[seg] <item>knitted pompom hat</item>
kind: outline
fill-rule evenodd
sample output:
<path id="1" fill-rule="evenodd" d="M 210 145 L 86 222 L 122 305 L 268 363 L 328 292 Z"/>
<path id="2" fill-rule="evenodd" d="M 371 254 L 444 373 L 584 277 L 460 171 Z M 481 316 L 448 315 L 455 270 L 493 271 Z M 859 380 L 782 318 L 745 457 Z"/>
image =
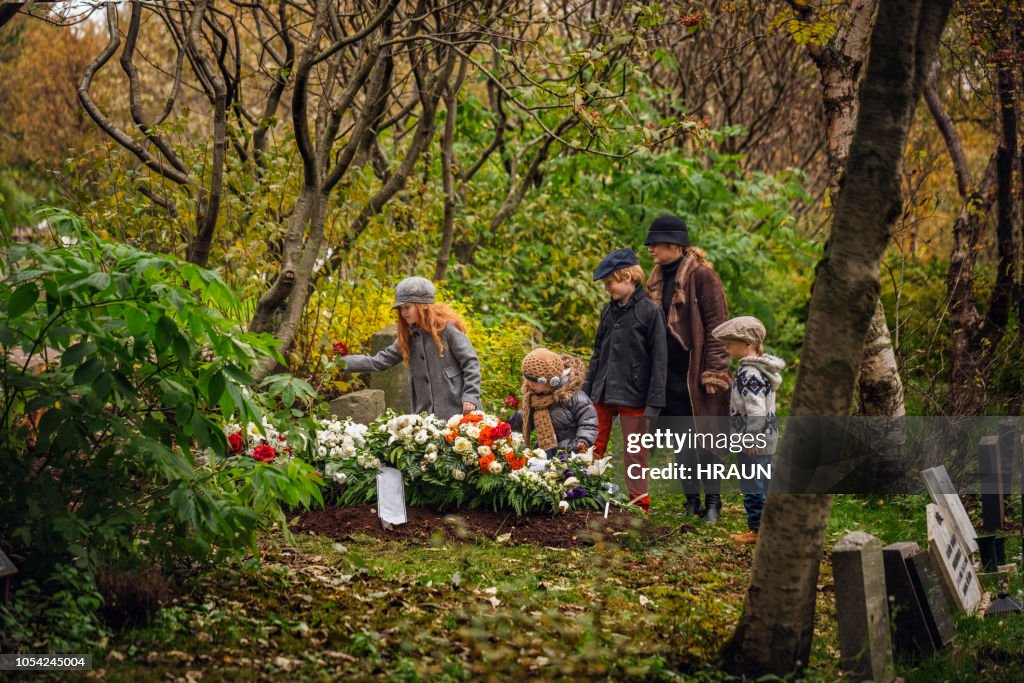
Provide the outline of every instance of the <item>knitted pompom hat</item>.
<path id="1" fill-rule="evenodd" d="M 538 348 L 531 351 L 523 360 L 521 364 L 522 373 L 525 379 L 556 387 L 560 385 L 565 371 L 565 366 L 561 357 L 555 353 L 545 348 Z"/>

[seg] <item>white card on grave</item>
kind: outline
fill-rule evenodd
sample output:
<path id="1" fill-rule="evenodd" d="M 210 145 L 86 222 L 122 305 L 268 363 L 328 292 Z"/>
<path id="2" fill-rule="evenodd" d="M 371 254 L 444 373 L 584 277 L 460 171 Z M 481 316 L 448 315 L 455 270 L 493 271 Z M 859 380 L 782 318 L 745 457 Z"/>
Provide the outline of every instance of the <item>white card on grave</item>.
<path id="1" fill-rule="evenodd" d="M 929 504 L 926 508 L 929 549 L 956 604 L 967 613 L 973 614 L 981 600 L 982 594 L 980 585 L 972 563 L 970 553 L 964 548 L 952 523 L 946 517 L 941 507 L 935 504 Z"/>
<path id="2" fill-rule="evenodd" d="M 378 515 L 384 528 L 388 529 L 393 525 L 406 523 L 407 519 L 402 476 L 399 470 L 389 467 L 382 467 L 377 476 L 377 503 Z"/>
<path id="3" fill-rule="evenodd" d="M 926 487 L 935 503 L 943 510 L 945 518 L 951 521 L 966 549 L 971 553 L 976 552 L 978 548 L 975 530 L 944 465 L 921 471 L 921 475 Z"/>

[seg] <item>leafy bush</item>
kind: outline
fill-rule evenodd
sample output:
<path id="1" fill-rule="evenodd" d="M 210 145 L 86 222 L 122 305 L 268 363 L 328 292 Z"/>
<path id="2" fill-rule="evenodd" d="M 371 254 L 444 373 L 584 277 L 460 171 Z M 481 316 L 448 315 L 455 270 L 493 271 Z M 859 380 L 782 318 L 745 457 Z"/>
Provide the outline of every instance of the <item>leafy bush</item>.
<path id="1" fill-rule="evenodd" d="M 0 284 L 0 376 L 3 388 L 0 433 L 0 533 L 28 571 L 48 569 L 70 559 L 77 567 L 89 569 L 138 552 L 170 564 L 178 558 L 201 560 L 220 553 L 241 554 L 255 547 L 257 530 L 284 519 L 280 504 L 305 505 L 321 498 L 315 471 L 297 458 L 284 469 L 251 459 L 225 459 L 228 448 L 221 424 L 232 417 L 261 424 L 266 411 L 251 389 L 250 367 L 268 355 L 280 358 L 272 337 L 242 333 L 237 324 L 216 311 L 238 305 L 232 293 L 215 273 L 170 257 L 152 254 L 99 238 L 84 230 L 75 216 L 50 211 L 49 221 L 60 230 L 66 246 L 9 245 Z M 279 392 L 268 399 L 289 416 L 297 392 L 294 382 L 277 378 L 268 383 Z M 36 356 L 45 362 L 32 370 Z"/>
<path id="2" fill-rule="evenodd" d="M 90 652 L 103 647 L 110 634 L 97 613 L 101 605 L 101 597 L 95 586 L 91 572 L 66 565 L 58 565 L 42 584 L 29 578 L 21 582 L 8 605 L 0 604 L 0 652 L 73 653 Z"/>

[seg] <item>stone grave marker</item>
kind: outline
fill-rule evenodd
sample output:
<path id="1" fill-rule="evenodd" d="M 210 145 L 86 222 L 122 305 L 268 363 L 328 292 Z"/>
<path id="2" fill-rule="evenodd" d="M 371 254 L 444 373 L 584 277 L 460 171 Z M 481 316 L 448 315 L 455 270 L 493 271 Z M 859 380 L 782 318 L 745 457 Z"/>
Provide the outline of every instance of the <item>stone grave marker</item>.
<path id="1" fill-rule="evenodd" d="M 890 621 L 893 627 L 894 645 L 898 653 L 919 653 L 930 654 L 937 650 L 938 646 L 933 640 L 924 615 L 924 610 L 910 574 L 909 558 L 920 551 L 919 544 L 912 542 L 902 542 L 889 545 L 883 548 L 883 556 L 886 578 L 886 590 L 889 601 Z"/>
<path id="2" fill-rule="evenodd" d="M 970 614 L 974 613 L 981 598 L 981 588 L 971 560 L 970 554 L 963 546 L 954 527 L 945 516 L 939 505 L 929 504 L 927 508 L 928 540 L 929 548 L 955 604 L 961 609 Z"/>
<path id="3" fill-rule="evenodd" d="M 891 681 L 894 677 L 894 673 L 884 568 L 881 545 L 877 538 L 858 530 L 844 537 L 833 546 L 832 554 L 842 667 L 852 680 Z"/>
<path id="4" fill-rule="evenodd" d="M 384 391 L 373 389 L 365 389 L 340 396 L 330 402 L 330 408 L 333 414 L 342 419 L 350 418 L 355 422 L 368 425 L 384 413 L 386 408 Z"/>
<path id="5" fill-rule="evenodd" d="M 982 517 L 982 528 L 988 532 L 1002 530 L 1004 519 L 1004 506 L 1002 480 L 1002 471 L 999 454 L 999 440 L 997 436 L 987 436 L 981 438 L 978 448 L 978 463 L 981 487 Z"/>
<path id="6" fill-rule="evenodd" d="M 944 466 L 939 466 L 921 471 L 921 474 L 926 487 L 934 502 L 943 510 L 945 519 L 952 521 L 961 540 L 968 551 L 972 553 L 977 551 L 976 533 L 962 502 Z"/>
<path id="7" fill-rule="evenodd" d="M 387 407 L 400 414 L 409 414 L 412 409 L 412 400 L 411 385 L 408 370 L 404 364 L 400 362 L 388 370 L 370 373 L 370 388 L 380 390 L 384 392 Z M 397 324 L 393 323 L 373 334 L 370 341 L 371 355 L 375 354 L 388 347 L 397 340 Z"/>
<path id="8" fill-rule="evenodd" d="M 930 552 L 923 551 L 910 555 L 907 563 L 913 585 L 921 603 L 923 614 L 933 641 L 943 647 L 955 638 L 955 626 L 951 612 L 952 608 L 948 596 L 943 579 Z"/>

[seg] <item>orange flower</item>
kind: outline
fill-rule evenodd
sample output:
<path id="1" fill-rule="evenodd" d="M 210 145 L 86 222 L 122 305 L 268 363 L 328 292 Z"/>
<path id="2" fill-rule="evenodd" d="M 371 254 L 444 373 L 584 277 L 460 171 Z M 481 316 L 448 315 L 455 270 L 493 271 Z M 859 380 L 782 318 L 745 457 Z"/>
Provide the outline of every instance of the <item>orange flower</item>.
<path id="1" fill-rule="evenodd" d="M 451 443 L 455 440 L 457 436 L 457 431 L 449 429 L 445 431 L 444 436 L 445 440 L 449 443 Z"/>
<path id="2" fill-rule="evenodd" d="M 476 423 L 480 422 L 483 418 L 483 415 L 478 413 L 472 413 L 462 417 L 459 424 Z"/>
<path id="3" fill-rule="evenodd" d="M 484 426 L 481 430 L 479 436 L 477 440 L 480 445 L 487 446 L 493 446 L 494 441 L 492 437 L 492 427 L 488 426 Z"/>
<path id="4" fill-rule="evenodd" d="M 512 470 L 518 470 L 525 466 L 527 462 L 526 457 L 516 457 L 515 452 L 510 452 L 505 455 L 505 460 Z"/>
<path id="5" fill-rule="evenodd" d="M 495 458 L 493 454 L 490 454 L 479 458 L 478 463 L 481 469 L 481 474 L 488 474 L 488 469 L 491 463 L 495 462 Z"/>

